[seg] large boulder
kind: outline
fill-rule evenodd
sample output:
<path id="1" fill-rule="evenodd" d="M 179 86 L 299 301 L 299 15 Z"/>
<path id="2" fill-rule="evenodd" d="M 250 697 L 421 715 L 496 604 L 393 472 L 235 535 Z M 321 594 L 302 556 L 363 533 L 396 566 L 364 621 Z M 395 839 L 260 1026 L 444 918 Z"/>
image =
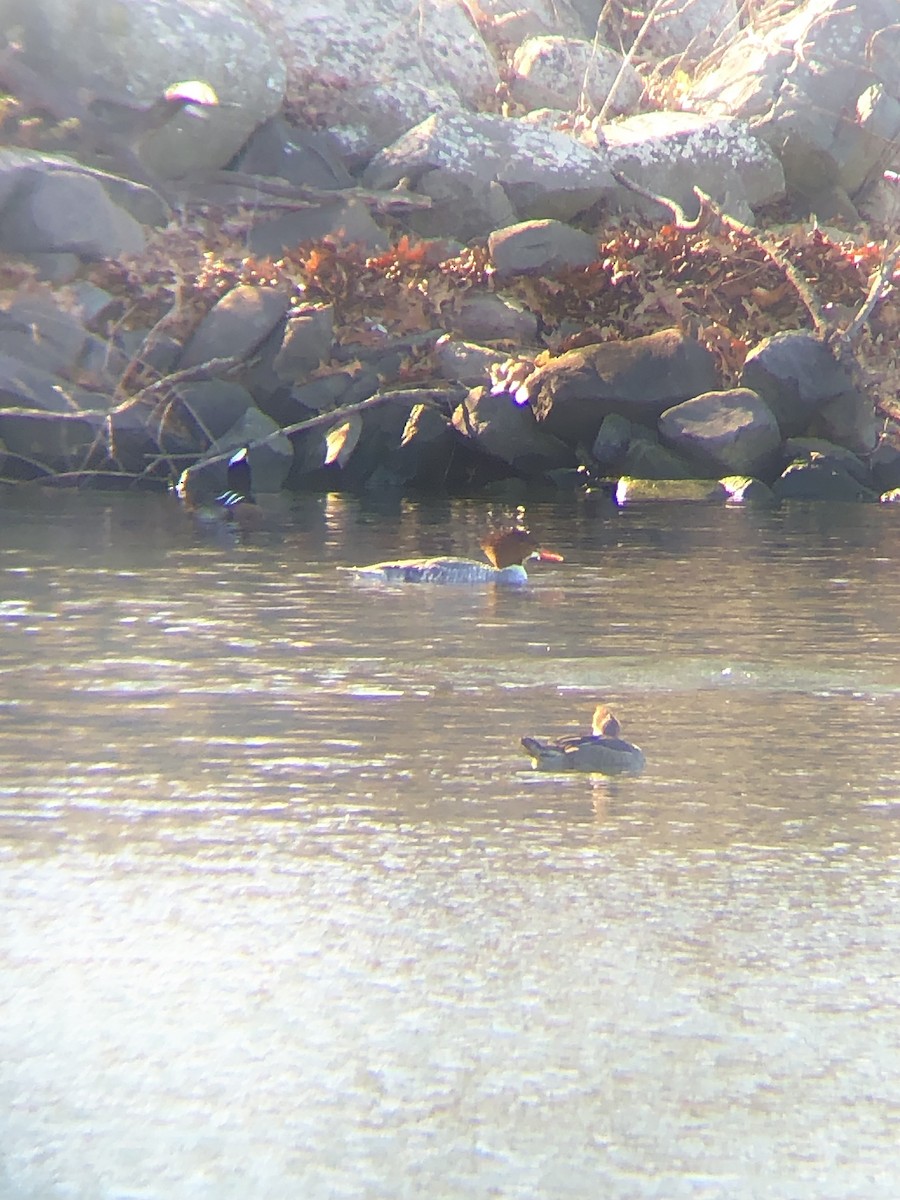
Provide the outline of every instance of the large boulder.
<path id="1" fill-rule="evenodd" d="M 777 500 L 819 500 L 835 502 L 857 502 L 863 500 L 877 500 L 877 493 L 867 488 L 848 470 L 841 464 L 832 462 L 824 457 L 814 455 L 810 458 L 791 463 L 773 485 L 773 494 Z"/>
<path id="2" fill-rule="evenodd" d="M 531 37 L 520 44 L 512 57 L 509 85 L 511 97 L 527 109 L 550 108 L 596 112 L 605 110 L 614 115 L 633 110 L 642 93 L 642 83 L 635 68 L 624 60 L 621 54 L 590 40 L 547 35 Z"/>
<path id="3" fill-rule="evenodd" d="M 680 204 L 686 212 L 693 213 L 697 208 L 694 186 L 707 193 L 729 214 L 746 223 L 753 223 L 753 209 L 779 198 L 784 193 L 784 175 L 777 157 L 746 122 L 724 117 L 707 117 L 689 113 L 651 112 L 596 127 L 596 134 L 604 140 L 610 164 L 619 172 L 643 186 Z M 667 210 L 623 187 L 615 193 L 618 202 L 657 219 L 662 215 L 669 219 Z"/>
<path id="4" fill-rule="evenodd" d="M 630 49 L 639 36 L 640 40 L 635 49 L 640 57 L 663 58 L 676 55 L 682 68 L 709 53 L 730 28 L 737 28 L 739 4 L 735 0 L 653 0 L 651 22 L 646 21 L 648 5 L 637 5 L 627 0 L 578 0 L 579 6 L 587 21 L 588 33 L 596 34 L 608 44 Z"/>
<path id="5" fill-rule="evenodd" d="M 412 11 L 405 0 L 329 0 L 328 4 L 285 3 L 281 0 L 249 0 L 252 8 L 266 28 L 276 29 L 288 71 L 288 101 L 292 109 L 313 128 L 331 129 L 347 155 L 360 163 L 436 111 L 481 107 L 493 95 L 499 82 L 497 66 L 466 7 L 437 0 L 422 0 Z"/>
<path id="6" fill-rule="evenodd" d="M 68 252 L 88 261 L 134 254 L 144 249 L 145 237 L 141 225 L 127 212 L 113 203 L 97 179 L 77 172 L 62 170 L 44 171 L 39 168 L 21 173 L 23 185 L 0 213 L 0 247 L 23 254 Z"/>
<path id="7" fill-rule="evenodd" d="M 842 0 L 808 0 L 760 28 L 751 21 L 724 50 L 699 69 L 684 99 L 692 109 L 711 114 L 743 117 L 780 157 L 789 186 L 823 217 L 850 208 L 847 198 L 878 177 L 889 162 L 900 131 L 900 63 L 897 0 L 858 0 L 850 6 Z"/>
<path id="8" fill-rule="evenodd" d="M 610 341 L 567 351 L 533 373 L 524 385 L 540 427 L 572 446 L 592 446 L 605 416 L 614 412 L 653 428 L 662 411 L 716 387 L 717 379 L 714 356 L 706 348 L 673 328 L 626 341 Z"/>
<path id="9" fill-rule="evenodd" d="M 868 453 L 875 447 L 876 431 L 873 403 L 855 380 L 853 370 L 837 359 L 829 346 L 818 336 L 807 331 L 785 331 L 764 340 L 747 355 L 740 380 L 742 386 L 751 389 L 761 396 L 775 416 L 783 438 L 809 434 L 838 442 L 854 452 Z"/>
<path id="10" fill-rule="evenodd" d="M 412 179 L 418 190 L 427 192 L 428 177 L 434 170 L 482 185 L 487 195 L 492 184 L 501 187 L 515 215 L 497 224 L 510 224 L 511 220 L 549 218 L 568 220 L 614 190 L 615 185 L 606 162 L 595 152 L 566 133 L 492 115 L 437 113 L 414 127 L 374 158 L 364 174 L 365 185 L 382 189 L 393 188 L 404 178 Z M 445 212 L 445 234 L 455 234 L 453 209 Z"/>
<path id="11" fill-rule="evenodd" d="M 179 365 L 182 369 L 220 358 L 245 358 L 282 322 L 290 305 L 290 297 L 286 289 L 274 287 L 243 284 L 235 287 L 219 300 L 205 316 L 186 344 Z"/>
<path id="12" fill-rule="evenodd" d="M 96 412 L 70 413 L 0 409 L 0 476 L 5 479 L 23 481 L 72 472 L 79 472 L 110 465 L 106 453 L 105 426 L 104 415 Z"/>
<path id="13" fill-rule="evenodd" d="M 0 0 L 0 28 L 16 28 L 26 66 L 53 83 L 54 95 L 62 108 L 95 97 L 106 103 L 117 100 L 125 107 L 150 105 L 170 86 L 180 81 L 202 79 L 214 90 L 222 105 L 203 111 L 204 120 L 184 113 L 162 127 L 148 132 L 139 142 L 139 158 L 155 176 L 177 177 L 195 170 L 225 166 L 255 128 L 281 108 L 286 73 L 273 41 L 240 0 L 147 0 L 123 5 L 122 0 L 94 0 L 89 4 L 73 4 L 71 0 L 32 0 L 25 9 L 19 0 Z"/>
<path id="14" fill-rule="evenodd" d="M 659 420 L 659 432 L 663 443 L 680 452 L 702 467 L 719 474 L 766 474 L 774 467 L 781 440 L 777 422 L 771 411 L 757 394 L 744 387 L 729 390 L 705 393 L 664 411 Z"/>
<path id="15" fill-rule="evenodd" d="M 529 407 L 516 404 L 505 391 L 495 394 L 486 388 L 474 388 L 453 413 L 453 427 L 464 440 L 480 452 L 505 463 L 522 475 L 537 476 L 556 469 L 576 465 L 570 449 L 557 439 L 539 428 Z"/>
<path id="16" fill-rule="evenodd" d="M 570 36 L 592 35 L 595 21 L 586 25 L 581 16 L 578 0 L 532 0 L 526 5 L 519 0 L 480 0 L 477 9 L 473 6 L 469 10 L 477 21 L 482 34 L 491 45 L 502 49 L 518 45 L 529 37 L 544 34 Z"/>
<path id="17" fill-rule="evenodd" d="M 492 232 L 488 240 L 488 247 L 494 269 L 501 275 L 550 273 L 566 268 L 585 267 L 597 260 L 597 240 L 589 234 L 559 221 L 544 220 L 517 223 Z"/>

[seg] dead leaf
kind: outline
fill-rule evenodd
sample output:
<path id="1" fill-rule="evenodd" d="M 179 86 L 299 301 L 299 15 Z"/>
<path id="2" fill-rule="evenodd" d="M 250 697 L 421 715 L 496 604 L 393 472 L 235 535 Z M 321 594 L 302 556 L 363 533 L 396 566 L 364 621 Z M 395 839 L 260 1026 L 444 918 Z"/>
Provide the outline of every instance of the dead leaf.
<path id="1" fill-rule="evenodd" d="M 363 424 L 362 417 L 358 414 L 354 414 L 340 424 L 331 428 L 325 437 L 326 445 L 326 453 L 323 465 L 327 466 L 335 464 L 343 469 L 355 449 L 362 431 Z"/>

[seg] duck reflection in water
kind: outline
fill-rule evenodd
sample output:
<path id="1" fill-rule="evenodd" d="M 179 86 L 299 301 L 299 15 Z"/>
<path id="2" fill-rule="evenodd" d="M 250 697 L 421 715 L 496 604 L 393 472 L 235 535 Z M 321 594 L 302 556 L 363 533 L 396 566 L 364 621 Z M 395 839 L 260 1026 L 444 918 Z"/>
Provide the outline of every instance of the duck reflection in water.
<path id="1" fill-rule="evenodd" d="M 531 757 L 533 767 L 540 771 L 597 773 L 610 776 L 617 775 L 638 774 L 645 766 L 645 757 L 640 748 L 621 738 L 621 728 L 618 720 L 606 705 L 598 705 L 594 712 L 591 734 L 566 736 L 554 741 L 545 741 L 528 736 L 522 738 L 521 743 L 526 753 Z"/>

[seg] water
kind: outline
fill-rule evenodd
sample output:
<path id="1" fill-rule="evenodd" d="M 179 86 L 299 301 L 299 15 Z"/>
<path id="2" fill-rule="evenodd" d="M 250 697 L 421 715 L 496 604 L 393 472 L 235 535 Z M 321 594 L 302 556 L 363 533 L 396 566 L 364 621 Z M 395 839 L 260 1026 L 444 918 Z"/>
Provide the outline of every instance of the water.
<path id="1" fill-rule="evenodd" d="M 900 816 L 897 513 L 889 507 L 798 506 L 772 513 L 699 506 L 612 508 L 586 500 L 530 508 L 530 523 L 566 563 L 535 567 L 527 591 L 359 585 L 336 567 L 396 555 L 473 552 L 486 517 L 483 505 L 302 498 L 242 545 L 200 531 L 164 498 L 15 494 L 3 497 L 0 570 L 0 1197 L 4 1200 L 266 1200 L 335 1198 L 795 1198 L 894 1198 L 900 1181 L 900 908 Z M 586 727 L 597 699 L 609 701 L 649 759 L 642 778 L 622 781 L 532 773 L 518 737 Z"/>

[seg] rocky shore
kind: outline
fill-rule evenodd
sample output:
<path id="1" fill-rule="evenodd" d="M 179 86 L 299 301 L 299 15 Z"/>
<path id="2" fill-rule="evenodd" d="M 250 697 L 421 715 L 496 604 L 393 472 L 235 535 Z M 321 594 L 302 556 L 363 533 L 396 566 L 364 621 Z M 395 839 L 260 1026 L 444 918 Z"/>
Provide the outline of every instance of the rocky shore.
<path id="1" fill-rule="evenodd" d="M 543 489 L 614 486 L 620 496 L 873 500 L 900 498 L 900 310 L 894 289 L 900 244 L 900 35 L 895 0 L 778 0 L 770 4 L 660 0 L 635 21 L 636 6 L 585 0 L 371 0 L 285 6 L 259 0 L 97 0 L 88 14 L 62 0 L 0 0 L 0 91 L 0 468 L 3 485 L 178 488 L 191 505 L 222 493 L 229 457 L 245 446 L 257 495 L 286 488 L 487 491 L 515 498 Z"/>

